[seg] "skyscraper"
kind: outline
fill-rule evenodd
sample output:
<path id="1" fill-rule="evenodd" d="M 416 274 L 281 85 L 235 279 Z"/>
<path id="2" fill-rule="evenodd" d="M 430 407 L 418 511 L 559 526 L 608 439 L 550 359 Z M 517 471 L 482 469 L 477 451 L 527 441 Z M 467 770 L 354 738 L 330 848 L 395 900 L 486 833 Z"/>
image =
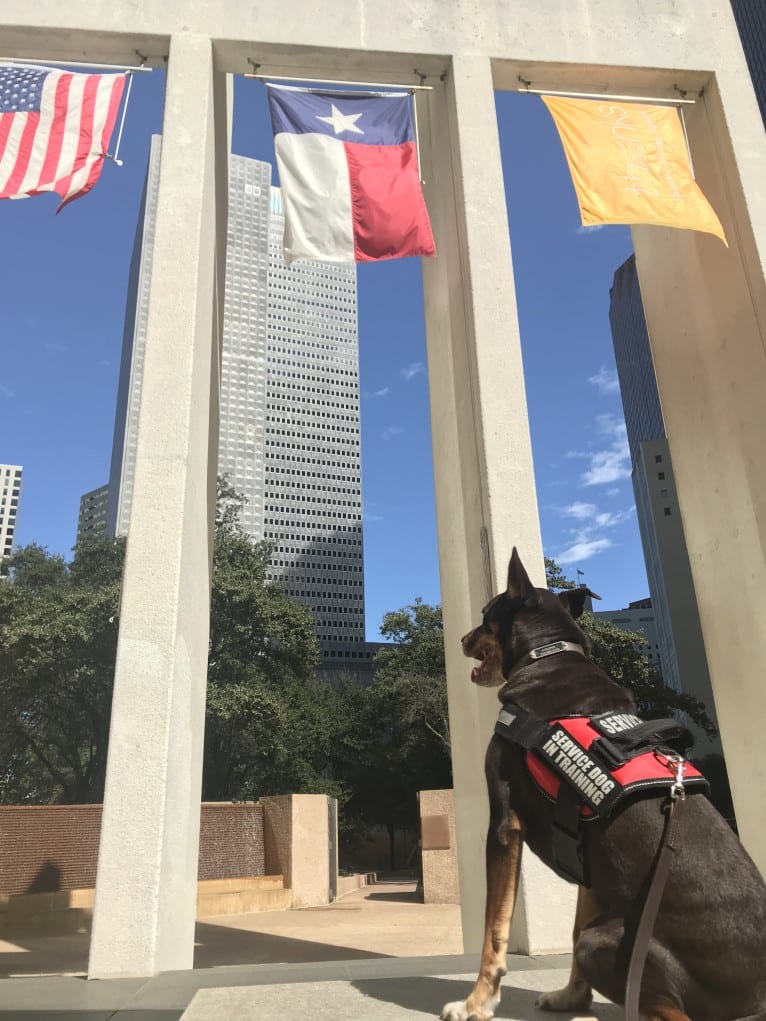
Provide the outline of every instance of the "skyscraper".
<path id="1" fill-rule="evenodd" d="M 11 556 L 20 500 L 23 466 L 0 464 L 0 561 Z"/>
<path id="2" fill-rule="evenodd" d="M 219 469 L 248 500 L 241 523 L 252 536 L 269 540 L 275 548 L 269 577 L 279 579 L 290 596 L 314 609 L 319 640 L 325 659 L 359 660 L 364 645 L 364 614 L 356 272 L 353 266 L 301 261 L 286 267 L 282 254 L 284 215 L 280 191 L 270 187 L 270 165 L 240 156 L 230 157 L 229 217 L 222 376 Z"/>
<path id="3" fill-rule="evenodd" d="M 89 538 L 107 535 L 107 517 L 109 488 L 107 484 L 85 494 L 81 497 L 78 521 L 76 543 L 78 544 Z"/>
<path id="4" fill-rule="evenodd" d="M 110 472 L 107 512 L 107 535 L 127 535 L 133 488 L 138 422 L 143 366 L 156 218 L 161 140 L 160 136 L 152 136 L 147 174 L 134 244 L 129 274 L 120 371 Z"/>
<path id="5" fill-rule="evenodd" d="M 313 610 L 325 666 L 357 667 L 371 658 L 364 641 L 364 611 L 356 267 L 312 262 L 284 263 L 281 244 L 284 216 L 279 189 L 271 188 L 271 165 L 236 155 L 230 157 L 229 209 L 222 360 L 219 471 L 247 501 L 239 518 L 244 529 L 257 540 L 266 539 L 274 546 L 268 578 L 279 580 L 289 595 Z M 145 196 L 132 262 L 110 480 L 109 534 L 127 534 L 135 457 L 135 445 L 153 239 L 160 138 L 153 137 Z"/>
<path id="6" fill-rule="evenodd" d="M 697 605 L 657 386 L 635 260 L 632 255 L 615 273 L 610 295 L 610 322 L 632 463 L 632 477 L 638 519 L 656 628 L 661 674 L 666 685 L 695 696 L 704 702 L 710 714 L 715 715 L 712 691 Z"/>
<path id="7" fill-rule="evenodd" d="M 747 62 L 764 125 L 766 127 L 766 5 L 763 0 L 731 0 L 732 8 Z"/>

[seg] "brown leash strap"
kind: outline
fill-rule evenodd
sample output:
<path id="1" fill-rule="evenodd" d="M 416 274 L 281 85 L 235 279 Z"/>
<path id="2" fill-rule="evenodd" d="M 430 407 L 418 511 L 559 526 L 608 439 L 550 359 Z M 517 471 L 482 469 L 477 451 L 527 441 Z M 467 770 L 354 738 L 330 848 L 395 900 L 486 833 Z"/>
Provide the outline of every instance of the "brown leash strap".
<path id="1" fill-rule="evenodd" d="M 681 795 L 670 799 L 662 840 L 655 863 L 654 872 L 636 933 L 629 964 L 626 987 L 625 1014 L 626 1021 L 639 1021 L 639 999 L 644 968 L 650 942 L 673 855 L 680 845 L 681 824 L 685 802 L 682 790 Z"/>

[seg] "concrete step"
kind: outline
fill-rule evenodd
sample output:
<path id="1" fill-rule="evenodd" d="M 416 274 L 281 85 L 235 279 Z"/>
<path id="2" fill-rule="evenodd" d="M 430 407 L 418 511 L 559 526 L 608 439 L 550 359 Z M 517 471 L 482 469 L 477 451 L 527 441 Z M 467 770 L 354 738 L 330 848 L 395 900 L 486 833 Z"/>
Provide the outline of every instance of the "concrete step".
<path id="1" fill-rule="evenodd" d="M 279 876 L 251 877 L 206 881 L 198 883 L 197 910 L 197 918 L 217 915 L 269 911 L 288 910 L 292 905 L 292 891 L 284 888 L 283 877 Z"/>
<path id="2" fill-rule="evenodd" d="M 95 891 L 88 889 L 21 895 L 0 895 L 0 939 L 17 937 L 62 935 L 90 931 Z M 285 889 L 282 875 L 219 879 L 198 882 L 197 917 L 251 912 L 289 910 L 292 906 L 292 890 Z"/>

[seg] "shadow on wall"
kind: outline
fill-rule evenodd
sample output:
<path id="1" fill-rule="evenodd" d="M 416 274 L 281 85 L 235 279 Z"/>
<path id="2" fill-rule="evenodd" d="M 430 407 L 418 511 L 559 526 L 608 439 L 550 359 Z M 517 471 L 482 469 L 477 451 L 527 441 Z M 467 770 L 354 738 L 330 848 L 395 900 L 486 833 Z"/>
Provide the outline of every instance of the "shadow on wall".
<path id="1" fill-rule="evenodd" d="M 24 893 L 28 894 L 54 892 L 58 892 L 62 889 L 61 882 L 61 870 L 58 865 L 51 861 L 45 861 L 39 869 L 31 883 L 25 888 Z"/>

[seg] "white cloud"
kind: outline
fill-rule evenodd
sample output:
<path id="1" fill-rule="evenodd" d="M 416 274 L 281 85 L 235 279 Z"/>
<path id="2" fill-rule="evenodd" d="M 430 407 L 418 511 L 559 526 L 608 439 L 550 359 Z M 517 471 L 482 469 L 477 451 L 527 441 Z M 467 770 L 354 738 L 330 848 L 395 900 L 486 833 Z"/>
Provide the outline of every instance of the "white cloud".
<path id="1" fill-rule="evenodd" d="M 577 501 L 560 509 L 562 514 L 573 517 L 578 520 L 587 520 L 593 518 L 598 509 L 595 505 Z"/>
<path id="2" fill-rule="evenodd" d="M 53 341 L 48 341 L 43 344 L 44 349 L 49 352 L 65 352 L 69 350 L 69 346 L 61 342 Z"/>
<path id="3" fill-rule="evenodd" d="M 602 485 L 631 477 L 630 455 L 625 424 L 623 420 L 611 415 L 600 415 L 596 421 L 598 431 L 608 437 L 611 441 L 607 447 L 594 452 L 586 452 L 590 463 L 588 469 L 581 477 L 582 485 L 587 486 Z"/>
<path id="4" fill-rule="evenodd" d="M 562 565 L 581 562 L 588 559 L 592 556 L 605 550 L 610 548 L 614 545 L 610 539 L 606 537 L 597 538 L 582 540 L 575 543 L 555 556 L 556 562 Z"/>
<path id="5" fill-rule="evenodd" d="M 390 388 L 387 386 L 374 391 L 365 391 L 363 396 L 367 399 L 383 398 L 387 396 L 390 392 Z"/>
<path id="6" fill-rule="evenodd" d="M 1 383 L 0 384 L 0 397 L 9 398 L 7 399 L 14 398 L 15 394 L 13 390 Z"/>
<path id="7" fill-rule="evenodd" d="M 387 426 L 383 431 L 381 435 L 384 440 L 388 440 L 398 435 L 401 435 L 405 431 L 403 427 L 399 426 Z"/>
<path id="8" fill-rule="evenodd" d="M 619 382 L 616 370 L 608 368 L 603 364 L 595 375 L 588 377 L 588 383 L 598 388 L 604 394 L 611 394 L 619 392 Z"/>
<path id="9" fill-rule="evenodd" d="M 570 504 L 556 508 L 563 517 L 573 518 L 577 525 L 569 531 L 569 544 L 561 551 L 554 554 L 554 560 L 563 565 L 580 562 L 602 551 L 614 547 L 614 541 L 603 533 L 618 526 L 631 517 L 635 510 L 634 506 L 618 511 L 601 511 L 596 504 L 582 501 L 575 501 Z"/>
<path id="10" fill-rule="evenodd" d="M 425 365 L 420 362 L 413 362 L 401 369 L 401 373 L 404 378 L 408 382 L 418 375 L 425 373 Z"/>
<path id="11" fill-rule="evenodd" d="M 383 516 L 372 512 L 364 511 L 363 514 L 363 521 L 366 523 L 375 522 L 384 520 Z"/>
<path id="12" fill-rule="evenodd" d="M 606 224 L 597 224 L 589 226 L 583 225 L 577 226 L 575 233 L 579 235 L 585 235 L 595 233 L 605 228 Z"/>

